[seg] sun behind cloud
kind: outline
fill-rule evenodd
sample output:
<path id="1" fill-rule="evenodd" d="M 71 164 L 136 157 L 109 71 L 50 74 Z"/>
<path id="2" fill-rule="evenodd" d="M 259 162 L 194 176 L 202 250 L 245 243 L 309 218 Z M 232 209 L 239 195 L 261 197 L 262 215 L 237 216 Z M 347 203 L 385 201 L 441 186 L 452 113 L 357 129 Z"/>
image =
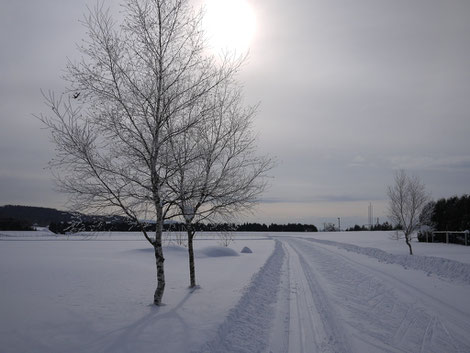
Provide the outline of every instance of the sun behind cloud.
<path id="1" fill-rule="evenodd" d="M 212 50 L 217 52 L 226 51 L 234 51 L 240 54 L 247 51 L 254 36 L 256 29 L 256 18 L 254 10 L 247 0 L 205 0 L 203 4 L 205 8 L 205 14 L 203 22 L 203 27 L 206 32 L 209 44 Z"/>

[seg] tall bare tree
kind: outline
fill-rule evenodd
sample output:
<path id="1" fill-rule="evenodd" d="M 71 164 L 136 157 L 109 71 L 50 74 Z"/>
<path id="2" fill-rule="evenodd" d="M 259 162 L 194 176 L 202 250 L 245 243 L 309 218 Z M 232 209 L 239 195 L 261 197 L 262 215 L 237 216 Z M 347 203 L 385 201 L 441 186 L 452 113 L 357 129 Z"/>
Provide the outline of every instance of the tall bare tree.
<path id="1" fill-rule="evenodd" d="M 200 29 L 201 14 L 193 11 L 187 0 L 126 0 L 123 5 L 123 20 L 118 24 L 102 4 L 91 9 L 83 21 L 89 36 L 80 48 L 82 60 L 68 64 L 65 78 L 69 83 L 68 97 L 58 97 L 51 93 L 45 94 L 46 102 L 52 109 L 52 113 L 38 116 L 50 129 L 57 148 L 57 158 L 50 164 L 59 170 L 57 175 L 61 189 L 70 194 L 74 209 L 88 212 L 124 214 L 141 226 L 144 236 L 154 248 L 157 272 L 157 285 L 153 300 L 156 305 L 161 304 L 165 286 L 164 258 L 162 246 L 163 221 L 174 215 L 177 196 L 169 186 L 181 168 L 181 161 L 172 160 L 172 141 L 181 140 L 178 136 L 190 136 L 206 118 L 208 98 L 217 87 L 232 77 L 241 62 L 227 58 L 216 61 L 206 54 L 203 34 Z M 147 234 L 139 219 L 155 219 L 156 229 L 154 234 Z"/>
<path id="2" fill-rule="evenodd" d="M 171 188 L 175 194 L 176 205 L 184 221 L 187 232 L 190 276 L 190 287 L 196 286 L 193 241 L 195 234 L 194 224 L 204 220 L 222 217 L 226 218 L 252 207 L 266 187 L 266 174 L 273 165 L 273 160 L 267 156 L 259 156 L 256 152 L 256 141 L 251 124 L 257 107 L 244 107 L 240 87 L 235 80 L 230 80 L 220 85 L 208 96 L 207 109 L 207 118 L 189 133 L 176 136 L 172 146 L 173 160 L 178 163 L 177 173 L 171 184 Z"/>
<path id="3" fill-rule="evenodd" d="M 425 206 L 430 200 L 430 195 L 425 191 L 425 186 L 417 176 L 408 176 L 404 170 L 400 170 L 395 175 L 394 184 L 388 187 L 389 207 L 389 216 L 392 221 L 402 227 L 405 241 L 409 249 L 410 255 L 413 255 L 411 242 L 413 233 L 417 231 L 424 221 L 423 217 L 419 218 Z"/>

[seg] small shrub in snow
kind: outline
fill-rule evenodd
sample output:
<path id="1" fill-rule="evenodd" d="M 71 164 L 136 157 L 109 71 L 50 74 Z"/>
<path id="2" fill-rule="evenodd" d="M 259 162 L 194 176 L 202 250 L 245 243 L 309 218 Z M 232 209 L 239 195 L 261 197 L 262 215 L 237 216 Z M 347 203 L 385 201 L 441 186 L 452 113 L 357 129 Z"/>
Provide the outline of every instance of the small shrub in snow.
<path id="1" fill-rule="evenodd" d="M 395 231 L 390 233 L 389 234 L 389 238 L 393 240 L 397 240 L 397 241 L 404 238 L 404 235 L 402 231 L 398 230 Z"/>
<path id="2" fill-rule="evenodd" d="M 219 242 L 222 246 L 227 247 L 229 246 L 232 241 L 233 243 L 233 234 L 234 233 L 226 231 L 228 232 L 221 232 L 218 234 L 219 238 Z"/>
<path id="3" fill-rule="evenodd" d="M 252 253 L 252 250 L 249 248 L 245 246 L 241 251 L 241 253 Z"/>

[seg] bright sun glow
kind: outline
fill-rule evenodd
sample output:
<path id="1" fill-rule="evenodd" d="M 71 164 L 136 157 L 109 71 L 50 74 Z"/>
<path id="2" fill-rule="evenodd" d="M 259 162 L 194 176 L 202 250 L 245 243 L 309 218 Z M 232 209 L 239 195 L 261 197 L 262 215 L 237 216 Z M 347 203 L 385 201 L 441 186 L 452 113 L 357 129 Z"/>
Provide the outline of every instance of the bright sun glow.
<path id="1" fill-rule="evenodd" d="M 250 43 L 253 38 L 256 28 L 256 19 L 254 11 L 248 2 L 244 0 L 206 0 L 204 3 L 206 11 L 204 21 L 204 27 L 208 37 L 209 44 L 213 50 L 218 51 L 228 50 L 243 53 L 249 49 Z"/>

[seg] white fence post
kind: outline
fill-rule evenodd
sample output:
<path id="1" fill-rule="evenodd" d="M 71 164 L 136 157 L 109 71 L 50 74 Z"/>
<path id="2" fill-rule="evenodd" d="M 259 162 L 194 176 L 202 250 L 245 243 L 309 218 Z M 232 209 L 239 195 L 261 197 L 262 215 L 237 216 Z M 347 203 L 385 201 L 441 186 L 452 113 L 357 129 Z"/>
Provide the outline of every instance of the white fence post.
<path id="1" fill-rule="evenodd" d="M 457 243 L 462 244 L 460 243 L 463 239 L 465 243 L 461 245 L 469 246 L 470 244 L 470 230 L 465 230 L 467 231 L 433 231 L 431 234 L 431 242 L 434 242 L 434 237 L 438 234 L 445 234 L 445 238 L 444 242 L 449 245 L 451 240 L 455 243 Z M 451 239 L 450 238 L 450 234 L 454 234 L 453 240 Z M 459 239 L 457 242 L 456 237 L 457 234 L 459 234 L 458 239 Z M 442 242 L 442 237 L 439 237 L 439 241 Z M 428 237 L 426 241 L 429 241 Z"/>

